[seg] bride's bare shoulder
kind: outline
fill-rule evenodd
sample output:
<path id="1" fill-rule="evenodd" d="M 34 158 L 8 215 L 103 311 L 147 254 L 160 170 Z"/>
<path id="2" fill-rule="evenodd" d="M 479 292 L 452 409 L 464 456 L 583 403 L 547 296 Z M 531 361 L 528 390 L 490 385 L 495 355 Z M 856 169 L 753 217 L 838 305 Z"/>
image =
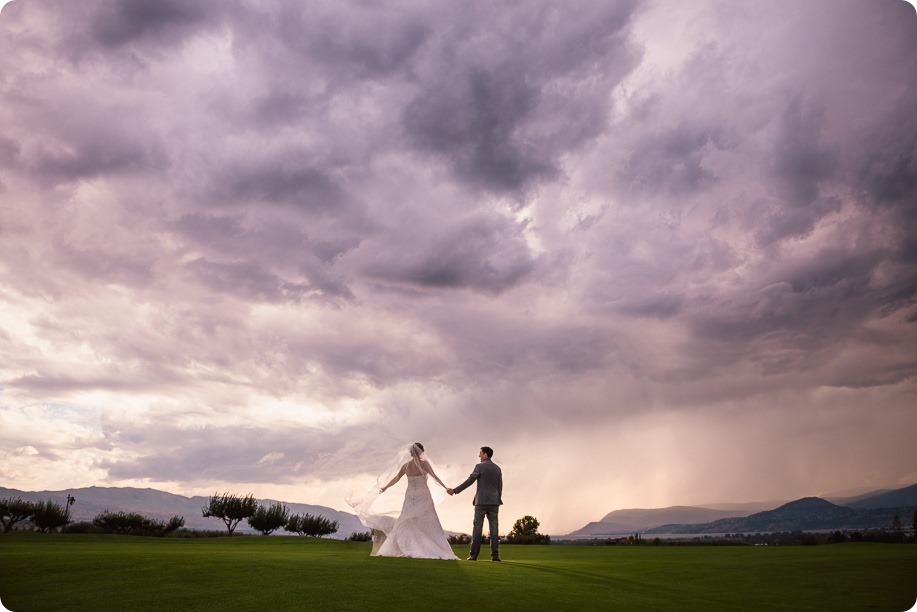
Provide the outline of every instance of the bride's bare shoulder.
<path id="1" fill-rule="evenodd" d="M 402 466 L 402 470 L 408 475 L 418 475 L 422 474 L 422 472 L 413 461 L 409 461 Z"/>

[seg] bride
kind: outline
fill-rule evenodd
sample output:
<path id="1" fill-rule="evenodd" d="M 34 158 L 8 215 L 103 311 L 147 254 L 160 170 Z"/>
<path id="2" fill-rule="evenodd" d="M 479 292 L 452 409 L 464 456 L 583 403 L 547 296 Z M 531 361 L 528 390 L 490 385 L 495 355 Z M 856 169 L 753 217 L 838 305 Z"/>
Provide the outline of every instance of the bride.
<path id="1" fill-rule="evenodd" d="M 431 478 L 445 490 L 447 488 L 436 474 L 431 462 L 425 457 L 423 444 L 415 443 L 400 452 L 396 461 L 389 470 L 377 479 L 377 486 L 362 499 L 351 498 L 346 501 L 356 510 L 362 523 L 373 530 L 373 545 L 372 556 L 441 559 L 458 560 L 448 542 L 435 509 L 433 497 L 427 484 L 427 478 Z M 400 513 L 385 508 L 386 503 L 394 500 L 381 498 L 383 493 L 401 480 L 403 476 L 407 476 L 407 487 Z"/>

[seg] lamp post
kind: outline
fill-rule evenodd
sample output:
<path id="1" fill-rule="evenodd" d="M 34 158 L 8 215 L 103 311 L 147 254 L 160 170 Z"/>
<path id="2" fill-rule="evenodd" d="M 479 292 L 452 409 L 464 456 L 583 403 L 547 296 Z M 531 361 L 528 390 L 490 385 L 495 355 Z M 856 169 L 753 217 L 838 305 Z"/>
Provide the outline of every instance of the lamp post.
<path id="1" fill-rule="evenodd" d="M 64 524 L 69 524 L 70 520 L 70 508 L 75 502 L 75 498 L 68 493 L 67 498 L 67 502 L 65 508 L 65 513 L 66 523 Z"/>

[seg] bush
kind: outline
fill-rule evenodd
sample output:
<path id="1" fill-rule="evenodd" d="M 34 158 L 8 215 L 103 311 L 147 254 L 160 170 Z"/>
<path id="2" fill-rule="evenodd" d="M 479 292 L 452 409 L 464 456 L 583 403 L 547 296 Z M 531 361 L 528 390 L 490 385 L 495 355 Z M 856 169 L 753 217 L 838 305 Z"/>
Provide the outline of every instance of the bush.
<path id="1" fill-rule="evenodd" d="M 349 541 L 364 542 L 368 542 L 372 541 L 372 531 L 367 531 L 365 532 L 355 532 L 351 534 L 346 539 Z"/>
<path id="2" fill-rule="evenodd" d="M 551 543 L 550 535 L 545 534 L 537 534 L 515 535 L 511 534 L 506 537 L 505 542 L 509 544 L 540 545 L 546 545 Z"/>
<path id="3" fill-rule="evenodd" d="M 69 524 L 63 530 L 64 533 L 75 534 L 105 534 L 104 530 L 100 527 L 89 521 L 82 521 Z"/>
<path id="4" fill-rule="evenodd" d="M 319 537 L 337 532 L 339 522 L 330 520 L 324 517 L 318 515 L 314 516 L 307 513 L 303 515 L 294 515 L 290 517 L 288 523 L 284 526 L 284 530 L 288 532 L 294 532 L 300 535 Z"/>
<path id="5" fill-rule="evenodd" d="M 168 537 L 181 538 L 201 538 L 224 537 L 229 537 L 229 535 L 226 531 L 218 530 L 210 530 L 188 529 L 181 528 L 167 535 Z"/>
<path id="6" fill-rule="evenodd" d="M 145 517 L 139 514 L 120 512 L 114 513 L 107 510 L 94 518 L 93 524 L 101 529 L 103 533 L 114 534 L 162 537 L 184 526 L 184 517 L 173 516 L 168 523 Z"/>
<path id="7" fill-rule="evenodd" d="M 472 540 L 472 536 L 468 534 L 463 533 L 447 536 L 449 544 L 461 545 L 470 544 Z M 489 533 L 482 533 L 482 545 L 490 545 L 490 537 Z M 504 537 L 498 536 L 498 540 L 508 542 L 508 539 Z"/>

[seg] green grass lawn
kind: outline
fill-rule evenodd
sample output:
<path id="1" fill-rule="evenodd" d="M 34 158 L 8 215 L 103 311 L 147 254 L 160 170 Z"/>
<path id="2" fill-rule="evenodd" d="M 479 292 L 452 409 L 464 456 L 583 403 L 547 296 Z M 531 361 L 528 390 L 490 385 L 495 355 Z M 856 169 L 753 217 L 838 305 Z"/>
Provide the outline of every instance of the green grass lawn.
<path id="1" fill-rule="evenodd" d="M 12 612 L 80 610 L 305 610 L 394 609 L 439 610 L 466 607 L 500 610 L 880 610 L 900 612 L 910 609 L 917 598 L 917 546 L 866 543 L 792 547 L 714 546 L 673 547 L 501 546 L 505 563 L 369 558 L 370 544 L 294 537 L 249 537 L 186 539 L 20 533 L 0 534 L 0 601 Z M 455 547 L 457 554 L 465 557 L 465 547 Z"/>

